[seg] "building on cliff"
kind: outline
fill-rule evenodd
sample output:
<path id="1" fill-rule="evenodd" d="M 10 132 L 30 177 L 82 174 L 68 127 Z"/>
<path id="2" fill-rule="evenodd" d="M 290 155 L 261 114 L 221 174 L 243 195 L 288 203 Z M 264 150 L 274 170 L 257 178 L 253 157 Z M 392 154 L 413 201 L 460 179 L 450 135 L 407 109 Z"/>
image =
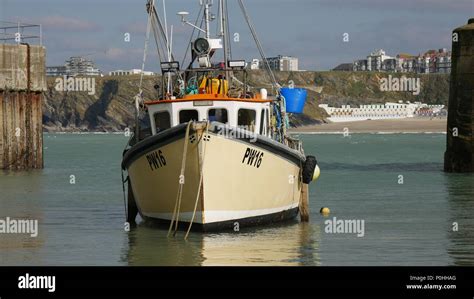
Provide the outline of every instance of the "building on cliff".
<path id="1" fill-rule="evenodd" d="M 46 72 L 47 76 L 56 76 L 54 77 L 63 76 L 100 76 L 101 72 L 95 65 L 95 63 L 91 60 L 81 56 L 76 56 L 68 58 L 63 66 L 50 66 L 46 67 Z"/>
<path id="2" fill-rule="evenodd" d="M 403 53 L 404 54 L 399 54 L 394 57 L 388 56 L 383 49 L 376 50 L 368 55 L 366 59 L 355 60 L 353 64 L 353 71 L 377 71 L 398 72 L 407 73 L 405 72 L 424 73 L 450 73 L 451 67 L 451 52 L 444 48 L 437 50 L 430 50 L 417 56 Z"/>
<path id="3" fill-rule="evenodd" d="M 271 70 L 276 71 L 299 71 L 298 62 L 298 58 L 296 57 L 279 55 L 275 57 L 266 57 Z M 259 69 L 264 67 L 264 63 L 260 60 L 256 59 L 253 59 L 252 62 L 247 64 L 247 68 L 252 69 Z"/>

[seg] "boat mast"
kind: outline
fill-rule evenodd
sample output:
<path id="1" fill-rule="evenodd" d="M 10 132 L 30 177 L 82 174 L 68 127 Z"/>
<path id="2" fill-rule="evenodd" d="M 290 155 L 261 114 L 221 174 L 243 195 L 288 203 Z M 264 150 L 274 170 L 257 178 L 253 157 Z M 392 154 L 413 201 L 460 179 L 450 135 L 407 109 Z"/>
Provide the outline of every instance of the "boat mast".
<path id="1" fill-rule="evenodd" d="M 205 23 L 205 27 L 206 39 L 210 40 L 210 19 L 211 17 L 209 11 L 210 6 L 211 6 L 213 1 L 211 0 L 201 0 L 201 5 L 203 5 L 203 1 L 205 1 L 204 5 L 205 9 L 204 8 Z"/>
<path id="2" fill-rule="evenodd" d="M 224 60 L 225 78 L 230 81 L 229 82 L 229 87 L 231 84 L 231 79 L 229 75 L 229 71 L 227 70 L 229 57 L 228 56 L 228 52 L 227 35 L 226 37 L 227 31 L 227 25 L 226 12 L 225 10 L 227 6 L 226 5 L 226 0 L 219 0 L 220 16 L 220 37 L 222 38 L 223 44 L 224 56 Z"/>
<path id="3" fill-rule="evenodd" d="M 172 41 L 173 27 L 171 26 L 170 36 L 169 34 L 168 36 L 167 16 L 165 0 L 163 0 L 163 8 L 165 36 L 166 48 L 167 50 L 168 62 L 171 62 L 172 45 Z M 166 94 L 167 96 L 171 94 L 172 87 L 171 76 L 171 72 L 167 72 L 167 92 Z"/>

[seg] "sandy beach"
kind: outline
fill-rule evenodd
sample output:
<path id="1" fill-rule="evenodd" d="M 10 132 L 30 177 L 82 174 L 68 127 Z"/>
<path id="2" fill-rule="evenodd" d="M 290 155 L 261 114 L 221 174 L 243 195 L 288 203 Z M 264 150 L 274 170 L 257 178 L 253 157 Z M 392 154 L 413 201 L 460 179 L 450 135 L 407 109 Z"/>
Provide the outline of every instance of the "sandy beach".
<path id="1" fill-rule="evenodd" d="M 370 120 L 338 123 L 331 123 L 319 125 L 307 126 L 291 129 L 290 132 L 307 133 L 337 133 L 335 132 L 343 133 L 346 127 L 349 133 L 446 133 L 447 123 L 446 118 L 439 119 L 439 118 L 434 119 L 424 118 L 406 118 L 404 119 Z"/>

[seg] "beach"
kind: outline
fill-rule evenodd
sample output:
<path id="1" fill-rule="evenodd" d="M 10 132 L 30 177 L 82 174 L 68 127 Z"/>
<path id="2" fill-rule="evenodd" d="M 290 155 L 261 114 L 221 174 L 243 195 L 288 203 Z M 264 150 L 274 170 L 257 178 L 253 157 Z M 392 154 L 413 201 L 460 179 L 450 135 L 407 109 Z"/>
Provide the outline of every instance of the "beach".
<path id="1" fill-rule="evenodd" d="M 431 119 L 427 118 L 405 118 L 403 119 L 366 120 L 350 122 L 330 123 L 318 125 L 304 126 L 291 129 L 290 132 L 301 133 L 332 133 L 348 131 L 349 135 L 351 133 L 446 133 L 447 123 L 446 118 L 435 118 Z"/>

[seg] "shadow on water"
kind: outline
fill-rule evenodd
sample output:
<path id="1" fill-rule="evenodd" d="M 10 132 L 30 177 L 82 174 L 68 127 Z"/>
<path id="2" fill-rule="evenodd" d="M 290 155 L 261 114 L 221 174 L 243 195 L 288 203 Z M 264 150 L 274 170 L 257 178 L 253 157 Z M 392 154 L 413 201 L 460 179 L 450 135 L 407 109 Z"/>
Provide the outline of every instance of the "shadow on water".
<path id="1" fill-rule="evenodd" d="M 123 263 L 135 266 L 222 266 L 226 265 L 233 266 L 282 266 L 319 265 L 319 227 L 306 223 L 289 222 L 277 225 L 254 228 L 242 229 L 238 232 L 208 233 L 192 232 L 186 242 L 184 238 L 185 231 L 179 231 L 175 237 L 167 238 L 167 229 L 151 227 L 145 224 L 140 224 L 128 234 L 128 243 L 121 259 Z"/>
<path id="2" fill-rule="evenodd" d="M 474 222 L 472 218 L 474 214 L 474 174 L 445 174 L 448 193 L 448 202 L 451 214 L 450 221 L 452 225 L 448 231 L 448 237 L 450 241 L 450 245 L 448 248 L 448 253 L 453 259 L 455 265 L 465 266 L 467 265 L 474 266 Z M 455 223 L 459 224 L 456 232 L 455 228 Z"/>

